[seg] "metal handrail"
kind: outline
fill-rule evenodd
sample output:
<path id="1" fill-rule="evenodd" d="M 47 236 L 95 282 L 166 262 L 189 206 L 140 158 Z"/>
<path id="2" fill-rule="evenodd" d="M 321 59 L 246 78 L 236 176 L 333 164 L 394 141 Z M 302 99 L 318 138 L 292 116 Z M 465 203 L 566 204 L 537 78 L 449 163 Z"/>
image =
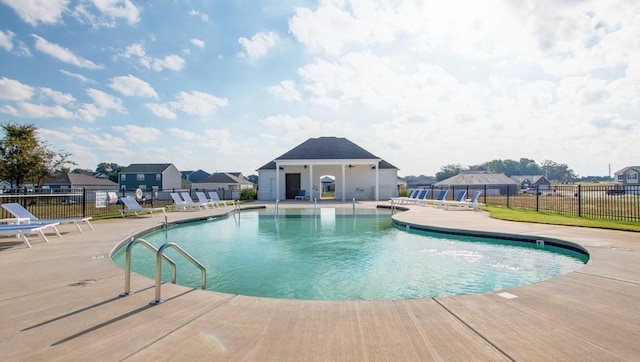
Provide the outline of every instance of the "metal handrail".
<path id="1" fill-rule="evenodd" d="M 155 288 L 155 299 L 148 304 L 155 305 L 165 302 L 161 297 L 161 277 L 162 257 L 164 257 L 164 250 L 169 247 L 173 248 L 195 266 L 199 268 L 202 272 L 201 277 L 201 289 L 206 290 L 206 268 L 199 262 L 175 243 L 171 242 L 167 242 L 161 246 L 158 250 L 156 254 L 156 265 Z"/>
<path id="2" fill-rule="evenodd" d="M 125 291 L 118 296 L 122 297 L 127 296 L 133 294 L 130 287 L 131 273 L 131 251 L 134 245 L 139 243 L 155 253 L 159 250 L 157 249 L 147 241 L 143 239 L 133 239 L 126 245 L 125 260 Z M 163 259 L 171 265 L 172 271 L 172 283 L 175 284 L 176 282 L 176 265 L 174 261 L 168 257 L 163 255 Z"/>

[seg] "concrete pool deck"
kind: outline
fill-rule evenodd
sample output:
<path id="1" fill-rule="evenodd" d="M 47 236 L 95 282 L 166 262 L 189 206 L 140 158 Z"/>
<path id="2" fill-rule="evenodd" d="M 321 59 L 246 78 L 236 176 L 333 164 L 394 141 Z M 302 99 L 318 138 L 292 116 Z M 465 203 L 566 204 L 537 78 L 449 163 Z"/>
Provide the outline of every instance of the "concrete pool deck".
<path id="1" fill-rule="evenodd" d="M 155 227 L 164 222 L 164 217 L 134 217 L 92 221 L 96 230 L 79 233 L 73 225 L 61 225 L 62 239 L 51 235 L 47 244 L 34 236 L 30 238 L 33 247 L 29 249 L 12 238 L 0 237 L 0 360 L 23 361 L 45 361 L 125 360 L 129 361 L 198 360 L 323 361 L 327 360 L 424 361 L 428 360 L 529 361 L 587 360 L 616 361 L 640 360 L 640 233 L 510 222 L 492 219 L 484 212 L 445 210 L 429 207 L 413 207 L 396 215 L 401 222 L 444 228 L 497 232 L 560 239 L 580 244 L 590 252 L 592 258 L 583 269 L 556 278 L 522 287 L 476 295 L 395 301 L 311 301 L 258 298 L 196 290 L 166 283 L 162 287 L 162 296 L 167 302 L 154 306 L 148 304 L 154 297 L 154 280 L 132 273 L 131 287 L 135 294 L 122 298 L 117 296 L 124 290 L 124 272 L 109 260 L 109 253 L 115 245 L 144 229 Z M 225 213 L 232 209 L 228 207 L 209 211 L 167 213 L 169 222 Z M 309 202 L 281 203 L 281 207 L 309 207 Z M 374 207 L 385 202 L 359 202 L 358 207 Z M 351 207 L 350 203 L 326 203 L 321 206 Z M 500 296 L 501 292 L 509 292 L 512 298 Z"/>

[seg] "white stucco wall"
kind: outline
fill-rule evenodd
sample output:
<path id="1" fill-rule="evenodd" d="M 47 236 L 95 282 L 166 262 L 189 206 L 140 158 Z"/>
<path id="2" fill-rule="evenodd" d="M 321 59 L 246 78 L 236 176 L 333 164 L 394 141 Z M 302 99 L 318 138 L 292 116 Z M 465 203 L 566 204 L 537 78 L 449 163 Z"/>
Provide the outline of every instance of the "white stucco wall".
<path id="1" fill-rule="evenodd" d="M 285 200 L 286 173 L 301 173 L 301 184 L 300 188 L 306 190 L 311 199 L 319 198 L 321 187 L 321 176 L 330 175 L 335 178 L 336 199 L 341 200 L 343 196 L 343 186 L 345 178 L 344 199 L 375 200 L 375 170 L 367 165 L 358 165 L 352 168 L 345 167 L 345 174 L 343 178 L 341 165 L 318 165 L 305 168 L 301 166 L 286 166 L 284 170 L 280 170 L 279 183 L 280 191 L 278 196 L 275 191 L 276 179 L 275 170 L 259 171 L 259 177 L 258 200 L 271 201 L 278 199 Z M 393 169 L 379 170 L 379 200 L 386 200 L 397 195 L 397 170 Z"/>
<path id="2" fill-rule="evenodd" d="M 172 164 L 163 172 L 162 181 L 162 190 L 177 189 L 182 189 L 182 175 L 180 171 Z"/>

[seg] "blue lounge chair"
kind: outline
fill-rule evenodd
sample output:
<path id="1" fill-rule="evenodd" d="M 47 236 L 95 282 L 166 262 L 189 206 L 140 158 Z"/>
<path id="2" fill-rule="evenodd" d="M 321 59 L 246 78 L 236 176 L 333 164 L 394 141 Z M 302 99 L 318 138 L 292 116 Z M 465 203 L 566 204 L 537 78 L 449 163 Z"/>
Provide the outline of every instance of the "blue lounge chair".
<path id="1" fill-rule="evenodd" d="M 448 190 L 440 190 L 436 198 L 437 199 L 425 199 L 419 204 L 423 206 L 428 205 L 434 205 L 439 202 L 445 200 L 447 193 L 448 195 Z"/>
<path id="2" fill-rule="evenodd" d="M 406 200 L 405 204 L 419 204 L 427 199 L 428 193 L 429 195 L 429 191 L 430 190 L 426 189 L 424 190 L 420 190 L 415 198 L 410 199 L 412 198 Z"/>
<path id="3" fill-rule="evenodd" d="M 445 199 L 438 201 L 435 202 L 435 206 L 438 207 L 445 207 L 449 203 L 462 202 L 465 200 L 466 194 L 466 190 L 463 190 L 459 191 L 456 197 L 453 201 L 448 201 Z"/>
<path id="4" fill-rule="evenodd" d="M 298 193 L 298 195 L 296 195 L 294 199 L 297 200 L 305 200 L 306 198 L 306 190 L 302 189 L 300 189 Z"/>
<path id="5" fill-rule="evenodd" d="M 451 206 L 466 208 L 474 210 L 478 210 L 479 209 L 479 205 L 483 205 L 482 204 L 478 202 L 478 199 L 482 192 L 483 191 L 477 190 L 476 190 L 473 195 L 471 199 L 467 200 L 457 201 L 450 201 L 445 203 L 445 209 L 448 209 L 450 205 Z"/>

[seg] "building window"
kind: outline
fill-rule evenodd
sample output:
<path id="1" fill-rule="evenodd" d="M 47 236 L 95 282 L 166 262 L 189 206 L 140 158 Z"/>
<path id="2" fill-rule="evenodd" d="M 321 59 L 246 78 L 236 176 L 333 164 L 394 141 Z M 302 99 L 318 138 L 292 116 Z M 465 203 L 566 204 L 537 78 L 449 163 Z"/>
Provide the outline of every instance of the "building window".
<path id="1" fill-rule="evenodd" d="M 624 179 L 622 174 L 621 174 L 617 176 L 618 180 L 618 181 L 622 182 L 623 180 Z"/>
<path id="2" fill-rule="evenodd" d="M 630 173 L 628 174 L 627 175 L 627 180 L 637 180 L 637 173 Z"/>
<path id="3" fill-rule="evenodd" d="M 146 185 L 139 185 L 138 188 L 142 190 L 142 191 L 146 191 Z"/>
<path id="4" fill-rule="evenodd" d="M 125 174 L 121 174 L 121 181 L 126 181 L 126 175 Z"/>
<path id="5" fill-rule="evenodd" d="M 161 181 L 161 174 L 156 174 L 156 181 Z"/>
<path id="6" fill-rule="evenodd" d="M 145 175 L 143 174 L 137 174 L 137 181 L 144 181 L 145 179 Z"/>

